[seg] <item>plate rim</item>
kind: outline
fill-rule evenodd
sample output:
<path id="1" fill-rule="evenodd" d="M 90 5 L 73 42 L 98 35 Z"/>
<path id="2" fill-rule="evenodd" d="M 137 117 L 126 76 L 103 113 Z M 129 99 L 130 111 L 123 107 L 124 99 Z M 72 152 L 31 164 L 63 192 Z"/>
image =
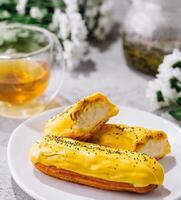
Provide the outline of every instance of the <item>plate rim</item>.
<path id="1" fill-rule="evenodd" d="M 59 110 L 64 109 L 64 106 L 61 107 L 55 108 L 54 108 L 38 114 L 24 121 L 14 129 L 14 131 L 12 132 L 8 142 L 7 149 L 7 160 L 10 173 L 13 178 L 13 179 L 21 189 L 31 197 L 32 197 L 38 200 L 47 200 L 47 199 L 39 195 L 32 190 L 30 189 L 21 182 L 14 171 L 12 163 L 10 158 L 11 156 L 11 144 L 14 138 L 16 133 L 23 125 L 28 123 L 32 121 L 38 117 L 39 117 L 45 114 L 52 112 L 52 113 Z"/>
<path id="2" fill-rule="evenodd" d="M 54 108 L 38 114 L 24 121 L 13 130 L 9 139 L 7 147 L 7 160 L 10 173 L 13 178 L 13 179 L 21 189 L 31 197 L 32 197 L 38 200 L 47 200 L 47 199 L 36 193 L 21 182 L 14 171 L 11 159 L 10 160 L 11 154 L 11 145 L 16 134 L 16 133 L 23 125 L 28 123 L 32 121 L 41 116 L 45 115 L 49 113 L 53 113 L 57 111 L 63 110 L 65 107 L 66 106 L 62 106 L 60 107 Z M 173 127 L 179 132 L 181 132 L 181 128 L 176 124 L 164 118 L 153 113 L 149 112 L 143 110 L 128 106 L 121 105 L 117 105 L 117 107 L 121 109 L 121 108 L 129 110 L 131 109 L 131 110 L 144 113 L 157 118 L 163 121 Z"/>

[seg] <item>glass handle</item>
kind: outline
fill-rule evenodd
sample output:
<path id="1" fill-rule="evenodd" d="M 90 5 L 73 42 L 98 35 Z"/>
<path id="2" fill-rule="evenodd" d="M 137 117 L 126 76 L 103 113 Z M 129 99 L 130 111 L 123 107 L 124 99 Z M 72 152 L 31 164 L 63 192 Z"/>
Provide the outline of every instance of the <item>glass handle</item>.
<path id="1" fill-rule="evenodd" d="M 51 35 L 52 41 L 53 43 L 51 52 L 52 54 L 52 61 L 53 69 L 51 73 L 54 73 L 51 75 L 52 79 L 50 82 L 51 82 L 53 90 L 54 90 L 54 95 L 52 95 L 50 100 L 48 101 L 52 101 L 58 93 L 62 84 L 63 80 L 64 80 L 65 68 L 65 64 L 63 56 L 63 52 L 62 47 L 57 37 L 52 33 L 50 33 Z"/>
<path id="2" fill-rule="evenodd" d="M 63 52 L 62 47 L 59 40 L 58 39 L 55 34 L 51 33 L 53 42 L 53 50 L 52 48 L 53 52 L 52 51 L 53 55 L 54 56 L 55 56 L 56 64 L 59 65 L 63 66 L 64 67 L 65 65 L 63 57 Z M 57 52 L 58 56 L 56 56 L 55 55 L 54 52 L 55 54 L 54 50 Z"/>

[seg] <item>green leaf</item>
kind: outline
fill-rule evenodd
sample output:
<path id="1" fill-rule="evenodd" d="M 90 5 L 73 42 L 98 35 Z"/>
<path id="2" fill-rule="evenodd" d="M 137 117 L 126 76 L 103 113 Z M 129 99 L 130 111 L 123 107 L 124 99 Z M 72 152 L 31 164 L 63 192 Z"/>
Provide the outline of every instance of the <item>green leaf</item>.
<path id="1" fill-rule="evenodd" d="M 164 98 L 162 92 L 161 91 L 157 91 L 156 94 L 158 103 L 159 102 L 164 102 Z"/>
<path id="2" fill-rule="evenodd" d="M 181 61 L 179 61 L 175 63 L 171 66 L 174 68 L 180 68 L 181 70 Z"/>
<path id="3" fill-rule="evenodd" d="M 168 113 L 171 115 L 171 116 L 180 121 L 181 121 L 181 108 L 175 108 L 173 109 Z"/>
<path id="4" fill-rule="evenodd" d="M 170 80 L 170 84 L 171 88 L 175 89 L 177 92 L 181 92 L 181 83 L 176 77 L 172 77 Z"/>
<path id="5" fill-rule="evenodd" d="M 181 105 L 181 97 L 178 97 L 176 101 L 176 102 L 180 107 Z"/>

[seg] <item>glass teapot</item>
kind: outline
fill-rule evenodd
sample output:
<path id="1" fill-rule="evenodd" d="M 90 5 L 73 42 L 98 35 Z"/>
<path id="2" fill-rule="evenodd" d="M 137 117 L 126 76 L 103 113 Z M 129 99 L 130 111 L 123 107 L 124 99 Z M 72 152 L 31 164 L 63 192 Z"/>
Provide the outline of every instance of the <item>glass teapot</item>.
<path id="1" fill-rule="evenodd" d="M 172 52 L 174 48 L 181 49 L 181 1 L 179 0 L 132 0 L 131 6 L 128 11 L 125 17 L 123 24 L 124 33 L 123 34 L 123 46 L 124 52 L 128 65 L 136 68 L 144 72 L 155 75 L 157 71 L 159 64 L 163 61 L 163 56 L 167 54 Z"/>

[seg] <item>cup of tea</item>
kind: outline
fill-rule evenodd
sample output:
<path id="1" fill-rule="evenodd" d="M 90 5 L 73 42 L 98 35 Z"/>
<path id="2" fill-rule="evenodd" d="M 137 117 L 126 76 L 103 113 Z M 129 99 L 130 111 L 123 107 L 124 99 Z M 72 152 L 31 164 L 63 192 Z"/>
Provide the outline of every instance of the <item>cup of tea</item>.
<path id="1" fill-rule="evenodd" d="M 0 38 L 0 115 L 13 118 L 26 118 L 44 110 L 47 106 L 56 96 L 62 84 L 64 73 L 64 62 L 61 45 L 55 35 L 45 29 L 33 26 L 16 24 L 17 25 L 6 25 L 1 27 Z"/>

